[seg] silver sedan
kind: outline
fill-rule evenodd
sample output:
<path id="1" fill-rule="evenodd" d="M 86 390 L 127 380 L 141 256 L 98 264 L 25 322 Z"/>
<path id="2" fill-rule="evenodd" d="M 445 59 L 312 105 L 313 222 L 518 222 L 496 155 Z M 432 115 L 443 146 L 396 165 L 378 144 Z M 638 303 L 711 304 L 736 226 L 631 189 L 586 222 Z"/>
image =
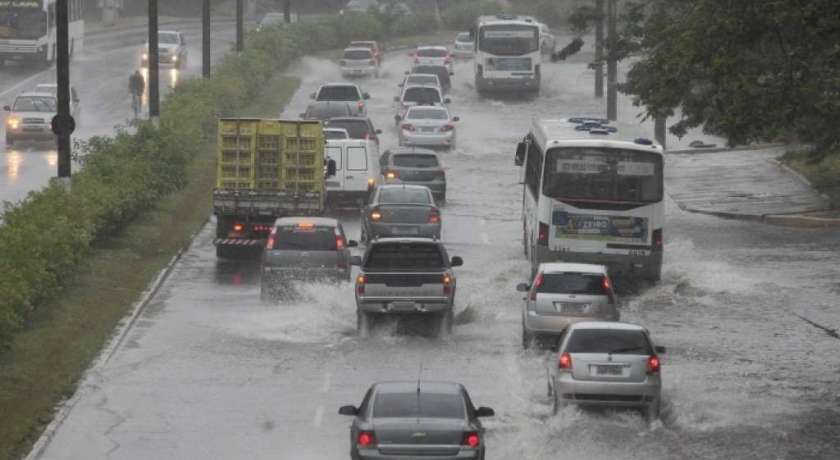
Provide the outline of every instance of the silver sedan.
<path id="1" fill-rule="evenodd" d="M 456 132 L 455 123 L 459 121 L 459 117 L 452 117 L 446 107 L 440 106 L 427 106 L 420 105 L 409 107 L 399 127 L 399 145 L 407 145 L 433 147 L 456 148 Z"/>
<path id="2" fill-rule="evenodd" d="M 362 211 L 362 234 L 361 239 L 366 242 L 372 239 L 380 237 L 413 237 L 440 238 L 441 232 L 441 214 L 434 201 L 431 191 L 424 186 L 399 184 L 378 186 L 374 192 L 369 203 Z"/>

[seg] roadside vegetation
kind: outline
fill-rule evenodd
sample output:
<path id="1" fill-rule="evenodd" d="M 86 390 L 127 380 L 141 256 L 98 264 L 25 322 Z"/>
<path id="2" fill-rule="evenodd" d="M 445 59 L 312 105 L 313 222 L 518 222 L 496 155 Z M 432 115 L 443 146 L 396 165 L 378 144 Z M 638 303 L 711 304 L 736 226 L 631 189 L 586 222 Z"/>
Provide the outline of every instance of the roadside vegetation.
<path id="1" fill-rule="evenodd" d="M 321 18 L 318 22 L 269 27 L 247 36 L 245 53 L 229 56 L 215 69 L 211 78 L 185 80 L 163 101 L 159 126 L 142 122 L 135 132 L 121 131 L 109 137 L 96 137 L 76 146 L 75 153 L 85 167 L 73 176 L 70 187 L 54 182 L 18 203 L 6 204 L 0 231 L 0 325 L 0 447 L 0 458 L 16 458 L 25 453 L 51 418 L 55 405 L 72 394 L 81 376 L 122 319 L 160 269 L 185 245 L 211 214 L 210 201 L 215 175 L 216 116 L 277 116 L 298 85 L 296 80 L 282 76 L 282 71 L 299 56 L 341 47 L 351 40 L 372 38 L 386 42 L 399 36 L 430 31 L 428 17 L 399 17 L 404 28 L 393 27 L 392 17 L 370 14 Z"/>

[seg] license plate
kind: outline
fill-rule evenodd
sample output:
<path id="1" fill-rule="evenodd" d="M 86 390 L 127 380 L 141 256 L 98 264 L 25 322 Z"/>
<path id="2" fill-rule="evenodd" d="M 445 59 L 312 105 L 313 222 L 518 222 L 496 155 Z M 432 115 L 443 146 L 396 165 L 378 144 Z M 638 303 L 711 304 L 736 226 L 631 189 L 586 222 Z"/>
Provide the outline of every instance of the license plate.
<path id="1" fill-rule="evenodd" d="M 393 227 L 392 229 L 392 233 L 397 234 L 416 234 L 418 233 L 418 229 L 414 227 L 408 227 L 404 228 L 398 227 Z"/>
<path id="2" fill-rule="evenodd" d="M 396 311 L 414 311 L 415 309 L 415 304 L 412 302 L 403 302 L 397 301 L 399 302 L 394 302 L 391 304 L 391 308 Z"/>
<path id="3" fill-rule="evenodd" d="M 560 302 L 559 302 L 555 302 L 554 305 L 556 310 L 561 313 L 570 314 L 580 314 L 585 312 L 590 308 L 591 304 L 587 303 Z"/>
<path id="4" fill-rule="evenodd" d="M 435 130 L 435 128 L 431 127 L 424 127 L 423 129 L 422 127 L 422 132 L 434 132 Z"/>
<path id="5" fill-rule="evenodd" d="M 623 373 L 623 366 L 611 365 L 597 365 L 594 366 L 596 375 L 615 376 L 621 376 Z"/>

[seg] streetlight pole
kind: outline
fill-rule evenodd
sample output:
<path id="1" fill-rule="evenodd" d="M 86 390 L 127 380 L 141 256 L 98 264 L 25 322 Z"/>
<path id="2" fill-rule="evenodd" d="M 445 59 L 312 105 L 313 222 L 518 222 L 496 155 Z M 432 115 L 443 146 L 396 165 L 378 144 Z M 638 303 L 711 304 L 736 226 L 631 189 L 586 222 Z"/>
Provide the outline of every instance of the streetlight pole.
<path id="1" fill-rule="evenodd" d="M 236 48 L 237 52 L 242 52 L 244 48 L 244 32 L 243 17 L 244 13 L 243 0 L 236 0 Z"/>
<path id="2" fill-rule="evenodd" d="M 603 98 L 604 94 L 604 70 L 603 66 L 604 50 L 604 26 L 603 22 L 604 0 L 596 0 L 596 7 L 595 47 L 595 83 L 594 92 L 596 98 Z"/>
<path id="3" fill-rule="evenodd" d="M 58 164 L 58 178 L 68 180 L 71 175 L 71 135 L 75 126 L 70 110 L 69 61 L 69 33 L 68 0 L 57 0 L 55 5 L 56 23 L 56 48 L 57 100 L 58 107 L 57 114 L 52 121 L 52 130 L 57 136 Z"/>
<path id="4" fill-rule="evenodd" d="M 210 0 L 203 0 L 202 15 L 202 76 L 205 78 L 209 77 L 211 72 L 210 33 L 211 31 Z"/>
<path id="5" fill-rule="evenodd" d="M 607 70 L 607 118 L 612 121 L 617 121 L 617 64 L 616 57 L 617 35 L 616 17 L 617 13 L 617 0 L 608 0 L 608 47 Z"/>
<path id="6" fill-rule="evenodd" d="M 158 0 L 149 0 L 148 7 L 148 37 L 149 47 L 148 51 L 149 97 L 149 116 L 151 120 L 155 120 L 160 116 L 159 97 L 159 55 L 158 32 Z"/>

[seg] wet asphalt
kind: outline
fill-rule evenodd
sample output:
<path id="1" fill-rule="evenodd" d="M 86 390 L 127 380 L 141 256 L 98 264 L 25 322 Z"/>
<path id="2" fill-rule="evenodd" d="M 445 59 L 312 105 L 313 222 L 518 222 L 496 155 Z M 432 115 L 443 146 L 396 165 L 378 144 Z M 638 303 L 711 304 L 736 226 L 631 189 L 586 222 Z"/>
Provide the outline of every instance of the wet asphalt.
<path id="1" fill-rule="evenodd" d="M 422 365 L 422 378 L 458 381 L 466 385 L 476 404 L 494 407 L 498 416 L 487 421 L 487 459 L 832 459 L 840 447 L 840 341 L 801 318 L 834 330 L 840 327 L 840 238 L 835 230 L 797 230 L 685 213 L 669 198 L 666 205 L 665 266 L 660 285 L 627 287 L 622 298 L 622 319 L 647 325 L 656 343 L 669 347 L 663 361 L 663 419 L 649 426 L 634 412 L 582 411 L 572 406 L 551 417 L 544 370 L 554 360 L 551 353 L 520 349 L 520 294 L 513 288 L 529 274 L 521 245 L 521 187 L 512 156 L 532 117 L 603 114 L 603 103 L 591 97 L 592 72 L 586 68 L 586 52 L 566 63 L 545 65 L 543 90 L 537 99 L 479 98 L 472 87 L 470 62 L 457 63 L 450 110 L 459 117 L 457 150 L 443 153 L 450 193 L 443 211 L 443 238 L 451 254 L 463 256 L 466 264 L 457 270 L 456 325 L 452 336 L 443 340 L 426 337 L 420 328 L 384 323 L 368 341 L 355 337 L 355 309 L 352 284 L 299 286 L 297 301 L 260 303 L 258 265 L 253 262 L 220 262 L 215 259 L 213 223 L 203 229 L 106 365 L 94 367 L 79 388 L 78 400 L 40 457 L 46 459 L 184 459 L 188 458 L 313 459 L 348 458 L 350 419 L 337 415 L 339 405 L 358 404 L 369 385 L 377 380 L 416 379 Z M 380 79 L 358 81 L 372 96 L 368 112 L 383 131 L 382 149 L 396 145 L 392 99 L 409 60 L 405 54 L 390 54 Z M 336 64 L 322 59 L 306 58 L 291 69 L 304 83 L 283 114 L 290 116 L 302 112 L 318 82 L 341 80 Z M 127 115 L 122 86 L 126 70 L 118 69 L 100 85 L 109 93 L 102 103 L 120 117 Z M 339 215 L 351 239 L 359 236 L 358 214 L 351 212 Z M 638 109 L 622 98 L 620 119 L 631 122 Z M 46 160 L 25 156 L 26 170 Z M 108 130 L 108 119 L 99 119 L 94 128 Z M 105 72 L 110 67 L 100 62 L 90 72 Z M 652 134 L 652 125 L 636 127 Z"/>

